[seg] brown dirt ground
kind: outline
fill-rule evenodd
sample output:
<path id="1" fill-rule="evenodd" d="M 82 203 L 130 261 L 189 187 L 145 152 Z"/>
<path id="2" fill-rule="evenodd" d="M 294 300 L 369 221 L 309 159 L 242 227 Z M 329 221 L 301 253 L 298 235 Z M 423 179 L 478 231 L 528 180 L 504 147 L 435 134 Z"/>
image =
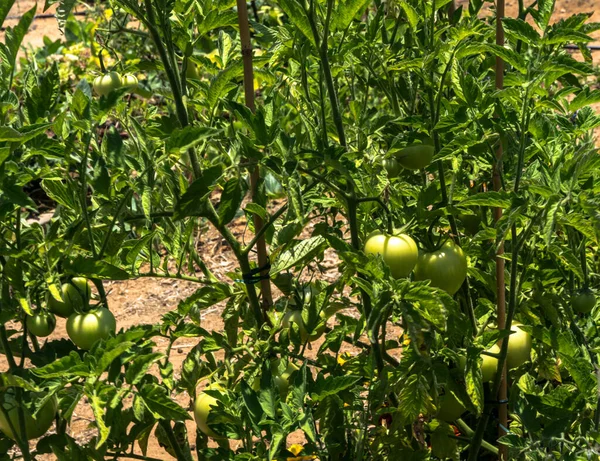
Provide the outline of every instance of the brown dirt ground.
<path id="1" fill-rule="evenodd" d="M 107 283 L 110 306 L 117 320 L 119 328 L 128 328 L 135 325 L 157 323 L 162 315 L 175 308 L 179 302 L 194 292 L 197 287 L 194 283 L 179 280 L 142 278 L 142 279 Z M 237 267 L 232 255 L 223 248 L 221 240 L 215 231 L 211 230 L 204 238 L 204 244 L 199 249 L 201 255 L 220 278 L 225 279 L 225 274 Z M 557 0 L 555 20 L 577 13 L 593 12 L 592 21 L 600 21 L 600 0 Z M 55 18 L 35 20 L 25 40 L 25 46 L 35 48 L 43 45 L 44 35 L 55 41 L 61 37 Z M 80 440 L 87 440 L 96 433 L 90 408 L 85 403 L 81 403 L 75 412 L 69 433 Z M 173 349 L 172 360 L 176 373 L 189 350 L 195 346 L 195 342 L 188 338 L 180 341 Z M 221 330 L 223 326 L 220 314 L 222 306 L 205 312 L 202 320 L 204 328 L 211 330 Z M 18 21 L 9 16 L 20 16 L 27 11 L 36 3 L 32 0 L 17 0 L 4 25 L 13 26 Z M 158 446 L 156 439 L 151 438 L 147 455 L 159 459 L 168 460 L 174 459 Z M 337 261 L 334 254 L 329 254 L 324 264 L 330 269 L 322 277 L 333 280 L 336 276 Z M 60 321 L 52 338 L 66 337 L 64 321 Z M 507 14 L 515 16 L 517 8 L 517 0 L 508 0 L 507 5 Z M 244 222 L 236 222 L 235 227 L 236 234 L 240 235 L 244 230 Z M 190 399 L 186 396 L 179 396 L 178 401 L 183 405 L 188 405 Z M 301 442 L 301 438 L 295 436 L 288 439 L 288 444 Z M 191 435 L 195 432 L 195 425 L 191 420 L 187 427 Z M 0 360 L 0 371 L 6 371 L 6 363 Z M 600 51 L 593 54 L 596 64 L 600 59 Z M 308 355 L 313 355 L 320 343 L 316 343 Z M 43 2 L 38 2 L 38 13 L 42 13 Z M 158 348 L 164 351 L 166 344 L 158 342 Z M 457 4 L 466 4 L 469 0 L 458 0 Z M 596 33 L 595 37 L 600 43 L 600 33 Z M 135 453 L 140 454 L 139 447 L 136 447 Z M 51 460 L 51 456 L 38 459 Z M 0 40 L 4 34 L 0 32 Z"/>

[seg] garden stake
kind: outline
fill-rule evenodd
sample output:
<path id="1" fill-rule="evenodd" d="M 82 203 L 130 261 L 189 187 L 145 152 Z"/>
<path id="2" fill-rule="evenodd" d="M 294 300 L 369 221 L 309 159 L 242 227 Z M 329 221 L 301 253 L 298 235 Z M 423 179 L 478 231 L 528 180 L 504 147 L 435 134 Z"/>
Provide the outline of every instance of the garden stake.
<path id="1" fill-rule="evenodd" d="M 496 253 L 497 305 L 498 327 L 501 331 L 506 326 L 505 283 L 504 277 L 505 271 L 505 265 L 503 256 L 504 252 L 504 244 L 502 243 Z M 501 375 L 500 388 L 498 394 L 498 399 L 501 403 L 498 406 L 499 417 L 498 426 L 498 436 L 501 437 L 506 434 L 505 428 L 508 427 L 507 388 L 507 370 L 506 361 L 504 361 L 504 366 Z M 496 23 L 496 44 L 500 46 L 504 46 L 504 32 L 502 21 L 505 15 L 505 0 L 498 0 L 497 4 Z M 502 143 L 498 143 L 497 160 L 494 165 L 493 174 L 493 185 L 495 192 L 501 189 L 500 171 L 503 152 Z M 504 73 L 504 63 L 501 57 L 496 57 L 496 87 L 499 91 L 503 89 Z M 506 460 L 508 455 L 507 445 L 500 445 L 499 450 L 499 460 Z M 494 221 L 497 223 L 502 216 L 502 209 L 498 207 L 494 209 Z M 503 338 L 502 343 L 506 342 Z"/>
<path id="2" fill-rule="evenodd" d="M 245 99 L 247 107 L 254 113 L 255 111 L 255 100 L 254 81 L 252 61 L 252 51 L 247 4 L 245 0 L 237 0 L 238 17 L 242 50 L 244 73 L 244 81 Z M 264 270 L 260 273 L 263 278 L 260 280 L 262 299 L 262 305 L 265 312 L 273 304 L 269 274 L 268 270 Z M 268 263 L 268 259 L 265 239 L 262 235 L 256 242 L 258 258 L 258 266 L 262 268 L 266 267 Z M 254 203 L 260 180 L 259 167 L 255 166 L 251 173 L 250 180 L 251 198 Z M 254 213 L 253 218 L 256 235 L 260 232 L 264 225 L 263 220 L 258 214 Z"/>

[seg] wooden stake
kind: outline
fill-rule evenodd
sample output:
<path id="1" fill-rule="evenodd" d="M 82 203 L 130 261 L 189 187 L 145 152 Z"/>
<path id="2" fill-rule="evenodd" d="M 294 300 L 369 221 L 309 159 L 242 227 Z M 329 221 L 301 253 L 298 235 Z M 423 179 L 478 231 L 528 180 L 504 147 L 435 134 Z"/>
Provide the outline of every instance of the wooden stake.
<path id="1" fill-rule="evenodd" d="M 505 328 L 506 313 L 505 284 L 505 262 L 503 258 L 504 250 L 504 243 L 498 249 L 496 255 L 497 302 L 497 306 L 498 328 L 501 330 Z M 507 369 L 505 361 L 498 397 L 499 404 L 498 409 L 499 414 L 498 437 L 506 436 L 506 429 L 508 425 L 507 390 Z M 496 28 L 496 44 L 500 46 L 504 46 L 504 32 L 502 22 L 505 15 L 505 0 L 498 0 L 497 5 Z M 502 187 L 501 180 L 501 170 L 503 151 L 501 142 L 496 153 L 496 162 L 493 173 L 493 186 L 495 191 L 499 191 Z M 504 73 L 504 62 L 500 57 L 496 57 L 495 73 L 496 77 L 495 81 L 497 89 L 503 89 Z M 507 446 L 499 445 L 499 460 L 506 461 L 508 455 Z M 502 208 L 494 208 L 494 219 L 496 223 L 502 216 Z"/>
<path id="2" fill-rule="evenodd" d="M 255 111 L 255 97 L 253 67 L 253 60 L 247 4 L 245 0 L 237 0 L 238 18 L 244 70 L 244 79 L 245 101 L 248 108 L 254 113 Z M 261 280 L 261 289 L 263 310 L 267 310 L 273 303 L 271 290 L 270 279 Z M 258 240 L 256 245 L 258 256 L 258 266 L 263 267 L 267 264 L 268 260 L 266 245 L 264 236 Z M 258 165 L 252 171 L 250 177 L 251 197 L 253 201 L 257 191 L 258 185 L 260 178 Z M 263 227 L 264 223 L 261 217 L 253 213 L 253 220 L 256 233 Z M 268 270 L 261 272 L 261 275 L 268 276 Z"/>

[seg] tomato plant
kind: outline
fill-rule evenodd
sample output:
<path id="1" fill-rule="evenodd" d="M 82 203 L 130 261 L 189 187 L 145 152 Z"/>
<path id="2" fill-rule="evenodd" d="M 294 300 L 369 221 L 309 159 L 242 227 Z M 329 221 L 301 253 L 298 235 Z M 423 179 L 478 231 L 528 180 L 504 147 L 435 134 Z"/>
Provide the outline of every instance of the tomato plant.
<path id="1" fill-rule="evenodd" d="M 593 295 L 599 286 L 597 191 L 600 162 L 593 136 L 600 118 L 589 106 L 600 101 L 589 43 L 598 27 L 586 15 L 552 18 L 553 1 L 517 2 L 515 17 L 500 18 L 481 1 L 455 2 L 304 1 L 112 0 L 87 4 L 85 16 L 69 16 L 76 1 L 57 0 L 57 16 L 62 35 L 34 50 L 21 45 L 37 11 L 33 8 L 6 29 L 0 75 L 0 390 L 14 389 L 18 424 L 44 416 L 21 436 L 2 428 L 0 452 L 29 461 L 51 453 L 62 459 L 120 459 L 132 455 L 149 459 L 259 460 L 309 456 L 321 459 L 597 459 L 600 416 L 596 375 L 600 342 Z M 38 323 L 46 310 L 68 320 L 45 341 L 38 340 L 53 322 Z M 77 433 L 79 408 L 94 427 L 91 439 Z M 116 319 L 135 314 L 135 324 L 116 332 Z M 2 21 L 15 2 L 10 0 L 0 6 Z M 293 436 L 304 444 L 287 446 Z M 50 436 L 48 420 L 57 420 Z"/>

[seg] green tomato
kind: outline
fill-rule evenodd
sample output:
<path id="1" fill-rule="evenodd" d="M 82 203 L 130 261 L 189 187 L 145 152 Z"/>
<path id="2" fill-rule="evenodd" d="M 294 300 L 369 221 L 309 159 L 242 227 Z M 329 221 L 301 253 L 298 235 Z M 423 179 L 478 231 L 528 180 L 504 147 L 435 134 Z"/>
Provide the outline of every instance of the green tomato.
<path id="1" fill-rule="evenodd" d="M 482 362 L 481 366 L 482 376 L 482 382 L 487 382 L 491 381 L 494 377 L 497 369 L 497 364 L 498 362 L 496 358 L 481 353 Z M 459 359 L 459 365 L 460 369 L 464 370 L 466 366 L 466 358 L 462 356 Z M 494 345 L 487 351 L 489 352 L 497 354 L 501 351 L 498 345 Z"/>
<path id="2" fill-rule="evenodd" d="M 595 306 L 597 301 L 595 296 L 593 292 L 588 289 L 584 289 L 572 298 L 571 302 L 572 306 L 575 311 L 580 313 L 585 314 L 589 313 Z"/>
<path id="3" fill-rule="evenodd" d="M 81 310 L 88 305 L 87 303 L 91 294 L 90 288 L 85 278 L 77 277 L 72 279 L 71 283 L 64 283 L 61 287 L 61 294 L 62 300 L 57 300 L 49 291 L 47 294 L 47 303 L 49 310 L 60 317 L 67 318 L 77 310 Z"/>
<path id="4" fill-rule="evenodd" d="M 498 360 L 494 357 L 482 354 L 482 363 L 481 367 L 482 373 L 482 380 L 484 383 L 489 382 L 493 380 L 497 370 L 498 364 Z M 501 351 L 498 345 L 494 345 L 487 351 L 489 352 L 497 354 Z"/>
<path id="5" fill-rule="evenodd" d="M 122 81 L 121 77 L 119 73 L 114 71 L 105 74 L 101 76 L 95 78 L 93 82 L 93 88 L 96 93 L 101 96 L 106 96 L 114 90 L 122 87 Z"/>
<path id="6" fill-rule="evenodd" d="M 122 78 L 122 86 L 125 88 L 131 89 L 135 89 L 138 85 L 138 80 L 134 75 L 130 74 L 124 74 Z"/>
<path id="7" fill-rule="evenodd" d="M 292 374 L 299 369 L 293 362 L 289 362 L 287 367 L 285 371 L 279 375 L 276 374 L 274 377 L 274 381 L 280 392 L 281 396 L 285 396 L 288 392 L 289 388 L 289 381 Z M 275 365 L 275 369 L 277 369 L 276 364 Z"/>
<path id="8" fill-rule="evenodd" d="M 402 278 L 407 277 L 416 265 L 418 258 L 418 247 L 412 238 L 405 234 L 393 236 L 389 236 L 382 234 L 375 234 L 366 241 L 364 251 L 368 254 L 378 254 L 382 255 L 384 261 L 388 266 L 393 277 L 396 278 Z"/>
<path id="9" fill-rule="evenodd" d="M 427 143 L 421 144 L 413 144 L 406 147 L 395 154 L 396 159 L 399 164 L 406 169 L 417 170 L 427 167 L 432 161 L 434 154 L 434 146 Z"/>
<path id="10" fill-rule="evenodd" d="M 460 401 L 451 393 L 451 392 L 447 392 L 439 397 L 439 408 L 435 418 L 448 422 L 452 422 L 459 418 L 466 410 Z"/>
<path id="11" fill-rule="evenodd" d="M 207 422 L 212 408 L 218 406 L 218 400 L 214 397 L 204 392 L 200 392 L 197 397 L 194 406 L 194 416 L 198 429 L 206 435 L 213 438 L 219 439 L 226 438 L 222 435 L 219 435 L 210 428 Z M 219 383 L 213 383 L 207 387 L 207 390 L 215 390 L 222 391 L 223 389 Z"/>
<path id="12" fill-rule="evenodd" d="M 509 337 L 507 358 L 506 363 L 509 370 L 520 366 L 524 363 L 530 360 L 530 357 L 532 345 L 531 335 L 518 327 L 522 324 L 516 323 L 510 326 L 513 333 Z"/>
<path id="13" fill-rule="evenodd" d="M 23 407 L 26 434 L 22 434 L 19 422 L 19 403 L 16 399 L 16 394 L 14 388 L 9 388 L 0 395 L 0 401 L 5 411 L 0 411 L 0 430 L 8 437 L 14 440 L 16 439 L 15 434 L 11 429 L 11 424 L 20 439 L 26 438 L 28 440 L 36 439 L 44 435 L 51 427 L 57 412 L 58 403 L 55 395 L 44 404 L 34 417 L 34 413 L 24 406 Z M 27 392 L 23 392 L 23 396 L 27 396 Z M 29 394 L 29 396 L 34 396 L 34 394 Z"/>
<path id="14" fill-rule="evenodd" d="M 400 173 L 401 168 L 397 160 L 393 158 L 387 158 L 389 159 L 384 159 L 382 163 L 387 172 L 389 178 L 393 178 L 397 177 Z"/>
<path id="15" fill-rule="evenodd" d="M 29 332 L 38 337 L 46 337 L 50 335 L 54 330 L 56 325 L 56 320 L 55 316 L 51 313 L 46 311 L 40 311 L 31 316 L 27 316 L 26 321 L 27 328 Z"/>
<path id="16" fill-rule="evenodd" d="M 186 71 L 186 78 L 191 79 L 199 79 L 200 77 L 198 70 L 198 69 L 195 63 L 189 60 L 188 61 Z"/>
<path id="17" fill-rule="evenodd" d="M 302 311 L 295 309 L 288 309 L 288 310 L 282 320 L 282 328 L 290 328 L 292 323 L 296 324 L 299 330 L 301 339 L 304 343 L 308 342 L 312 342 L 317 340 L 321 337 L 325 330 L 325 323 L 322 323 L 316 327 L 316 329 L 309 334 L 307 330 L 306 326 L 302 317 Z"/>
<path id="18" fill-rule="evenodd" d="M 462 249 L 457 245 L 451 241 L 446 241 L 439 250 L 429 253 L 423 251 L 420 255 L 414 271 L 415 280 L 431 280 L 431 286 L 441 288 L 449 294 L 453 295 L 459 290 L 466 278 L 467 272 L 467 259 Z"/>
<path id="19" fill-rule="evenodd" d="M 85 313 L 74 313 L 68 318 L 66 326 L 68 335 L 75 345 L 84 350 L 89 350 L 95 342 L 101 339 L 106 339 L 115 333 L 116 329 L 116 321 L 114 316 L 108 309 L 101 307 Z"/>

